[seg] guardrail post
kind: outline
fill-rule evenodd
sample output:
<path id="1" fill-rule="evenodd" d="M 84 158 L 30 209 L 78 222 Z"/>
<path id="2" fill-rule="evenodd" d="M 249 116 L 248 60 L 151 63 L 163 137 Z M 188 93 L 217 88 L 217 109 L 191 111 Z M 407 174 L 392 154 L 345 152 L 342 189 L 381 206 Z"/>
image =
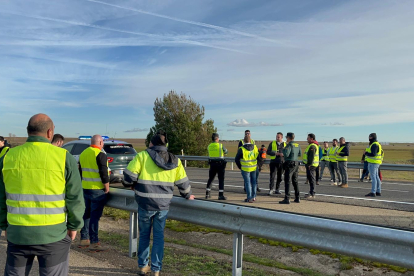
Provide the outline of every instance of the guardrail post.
<path id="1" fill-rule="evenodd" d="M 231 170 L 234 170 L 233 166 L 234 164 L 234 162 L 232 162 L 231 165 Z"/>
<path id="2" fill-rule="evenodd" d="M 137 212 L 130 212 L 130 219 L 129 232 L 130 230 L 129 237 L 129 257 L 136 257 L 137 255 L 138 247 L 137 249 L 138 239 L 138 216 Z"/>
<path id="3" fill-rule="evenodd" d="M 362 169 L 359 169 L 359 179 L 361 179 L 363 171 Z"/>
<path id="4" fill-rule="evenodd" d="M 184 160 L 184 166 L 186 169 L 187 165 L 187 160 Z"/>
<path id="5" fill-rule="evenodd" d="M 242 276 L 242 269 L 243 249 L 243 234 L 239 233 L 234 233 L 233 236 L 233 264 L 232 275 L 235 276 Z"/>

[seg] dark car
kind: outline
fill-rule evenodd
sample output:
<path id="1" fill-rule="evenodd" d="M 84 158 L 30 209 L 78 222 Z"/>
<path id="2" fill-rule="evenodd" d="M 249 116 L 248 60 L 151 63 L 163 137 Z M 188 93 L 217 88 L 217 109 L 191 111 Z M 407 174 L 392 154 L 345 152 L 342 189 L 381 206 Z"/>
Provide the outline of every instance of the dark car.
<path id="1" fill-rule="evenodd" d="M 115 140 L 104 139 L 104 145 L 103 150 L 107 155 L 110 172 L 110 182 L 121 182 L 123 178 L 123 172 L 127 167 L 129 162 L 133 160 L 133 159 L 137 153 L 131 144 L 123 141 Z M 84 150 L 90 146 L 90 138 L 81 138 L 78 140 L 71 141 L 63 145 L 63 148 L 69 151 L 75 158 L 79 163 L 79 156 Z"/>

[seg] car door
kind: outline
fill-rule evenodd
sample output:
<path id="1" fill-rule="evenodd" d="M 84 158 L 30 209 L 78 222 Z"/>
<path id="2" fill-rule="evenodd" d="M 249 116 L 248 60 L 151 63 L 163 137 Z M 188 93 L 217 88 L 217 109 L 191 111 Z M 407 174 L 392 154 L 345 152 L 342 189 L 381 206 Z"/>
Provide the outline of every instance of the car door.
<path id="1" fill-rule="evenodd" d="M 77 162 L 79 162 L 79 157 L 82 152 L 91 145 L 88 144 L 80 143 L 79 144 L 75 144 L 75 145 L 72 150 L 71 154 L 73 155 Z"/>

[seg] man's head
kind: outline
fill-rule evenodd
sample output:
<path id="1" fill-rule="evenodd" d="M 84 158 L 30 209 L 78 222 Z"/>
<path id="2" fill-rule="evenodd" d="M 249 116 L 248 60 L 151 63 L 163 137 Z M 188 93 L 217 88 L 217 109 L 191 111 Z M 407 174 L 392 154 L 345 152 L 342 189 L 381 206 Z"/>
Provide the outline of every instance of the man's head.
<path id="1" fill-rule="evenodd" d="M 283 134 L 284 133 L 278 132 L 276 136 L 276 141 L 280 143 L 281 142 L 283 141 Z"/>
<path id="2" fill-rule="evenodd" d="M 332 144 L 335 148 L 336 147 L 338 143 L 338 140 L 337 139 L 333 139 Z"/>
<path id="3" fill-rule="evenodd" d="M 91 145 L 93 145 L 97 146 L 101 149 L 102 149 L 104 144 L 103 139 L 101 135 L 94 135 L 91 140 Z"/>
<path id="4" fill-rule="evenodd" d="M 54 134 L 51 144 L 52 142 L 52 145 L 54 145 L 58 147 L 62 147 L 63 146 L 64 138 L 61 134 Z"/>
<path id="5" fill-rule="evenodd" d="M 376 141 L 377 139 L 377 134 L 375 133 L 371 133 L 369 136 L 369 141 Z"/>
<path id="6" fill-rule="evenodd" d="M 346 142 L 344 137 L 340 137 L 339 142 L 341 145 L 344 145 Z"/>
<path id="7" fill-rule="evenodd" d="M 315 139 L 316 139 L 315 134 L 311 133 L 309 133 L 307 137 L 307 141 L 309 144 L 314 143 Z"/>
<path id="8" fill-rule="evenodd" d="M 151 138 L 150 147 L 153 146 L 166 146 L 167 142 L 168 144 L 167 136 L 166 132 L 162 130 L 160 130 Z"/>
<path id="9" fill-rule="evenodd" d="M 217 133 L 213 133 L 212 136 L 212 141 L 215 142 L 219 142 L 219 134 Z"/>
<path id="10" fill-rule="evenodd" d="M 250 136 L 251 138 L 250 134 L 250 130 L 245 130 L 245 133 L 244 140 L 246 143 L 250 143 L 251 139 Z"/>
<path id="11" fill-rule="evenodd" d="M 288 132 L 286 136 L 287 142 L 293 141 L 295 138 L 295 134 L 291 132 Z"/>
<path id="12" fill-rule="evenodd" d="M 30 118 L 27 128 L 28 136 L 40 136 L 52 141 L 54 133 L 54 125 L 52 120 L 45 114 L 36 114 Z"/>
<path id="13" fill-rule="evenodd" d="M 5 143 L 5 140 L 3 136 L 0 136 L 0 148 L 4 147 Z"/>
<path id="14" fill-rule="evenodd" d="M 261 148 L 265 148 L 265 145 L 263 144 L 262 143 Z"/>
<path id="15" fill-rule="evenodd" d="M 324 148 L 328 148 L 329 146 L 329 145 L 328 141 L 324 141 Z"/>

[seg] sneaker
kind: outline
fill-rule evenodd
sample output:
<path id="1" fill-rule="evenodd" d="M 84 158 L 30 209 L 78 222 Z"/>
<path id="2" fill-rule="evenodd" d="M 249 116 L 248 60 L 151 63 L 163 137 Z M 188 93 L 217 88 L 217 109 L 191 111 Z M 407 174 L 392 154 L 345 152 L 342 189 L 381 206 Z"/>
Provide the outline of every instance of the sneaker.
<path id="1" fill-rule="evenodd" d="M 219 195 L 218 200 L 227 200 L 227 196 L 226 198 L 223 194 L 222 196 L 220 196 Z"/>
<path id="2" fill-rule="evenodd" d="M 261 190 L 258 186 L 257 188 L 257 192 L 261 192 Z"/>
<path id="3" fill-rule="evenodd" d="M 305 194 L 305 196 L 303 197 L 310 199 L 314 199 L 315 197 L 315 195 L 309 194 Z"/>
<path id="4" fill-rule="evenodd" d="M 333 179 L 330 179 L 330 182 L 333 182 Z"/>
<path id="5" fill-rule="evenodd" d="M 269 191 L 267 195 L 270 196 L 275 192 Z"/>
<path id="6" fill-rule="evenodd" d="M 348 188 L 348 184 L 346 183 L 341 184 L 339 187 L 344 188 Z"/>
<path id="7" fill-rule="evenodd" d="M 318 180 L 321 181 L 322 181 L 322 177 Z"/>
<path id="8" fill-rule="evenodd" d="M 107 249 L 103 247 L 100 243 L 99 241 L 98 243 L 94 243 L 90 245 L 89 250 L 91 252 L 99 252 L 106 251 Z"/>
<path id="9" fill-rule="evenodd" d="M 282 193 L 278 190 L 274 191 L 274 194 L 280 194 Z"/>
<path id="10" fill-rule="evenodd" d="M 210 199 L 211 197 L 210 193 L 206 194 L 208 193 L 206 193 L 205 199 Z"/>
<path id="11" fill-rule="evenodd" d="M 290 204 L 290 203 L 289 199 L 285 198 L 284 200 L 280 201 L 279 200 L 279 204 Z"/>
<path id="12" fill-rule="evenodd" d="M 374 194 L 377 196 L 381 196 L 381 193 L 377 192 Z"/>
<path id="13" fill-rule="evenodd" d="M 337 182 L 332 182 L 334 183 L 330 183 L 332 184 L 330 185 L 337 186 Z"/>
<path id="14" fill-rule="evenodd" d="M 319 182 L 316 182 L 316 185 L 319 185 Z"/>
<path id="15" fill-rule="evenodd" d="M 364 182 L 363 179 L 359 179 L 358 182 Z"/>
<path id="16" fill-rule="evenodd" d="M 151 276 L 160 276 L 160 271 L 152 271 L 151 274 Z"/>
<path id="17" fill-rule="evenodd" d="M 147 265 L 141 268 L 139 268 L 139 270 L 138 274 L 143 276 L 150 272 L 151 272 L 150 266 Z"/>
<path id="18" fill-rule="evenodd" d="M 300 199 L 298 198 L 297 198 L 293 201 L 296 203 L 300 203 Z"/>
<path id="19" fill-rule="evenodd" d="M 310 183 L 307 181 L 303 184 L 308 185 Z"/>
<path id="20" fill-rule="evenodd" d="M 364 196 L 366 197 L 374 197 L 377 195 L 374 193 L 369 193 Z"/>
<path id="21" fill-rule="evenodd" d="M 79 248 L 86 248 L 90 246 L 90 242 L 89 238 L 88 240 L 83 240 L 81 239 L 79 244 L 78 247 Z"/>

